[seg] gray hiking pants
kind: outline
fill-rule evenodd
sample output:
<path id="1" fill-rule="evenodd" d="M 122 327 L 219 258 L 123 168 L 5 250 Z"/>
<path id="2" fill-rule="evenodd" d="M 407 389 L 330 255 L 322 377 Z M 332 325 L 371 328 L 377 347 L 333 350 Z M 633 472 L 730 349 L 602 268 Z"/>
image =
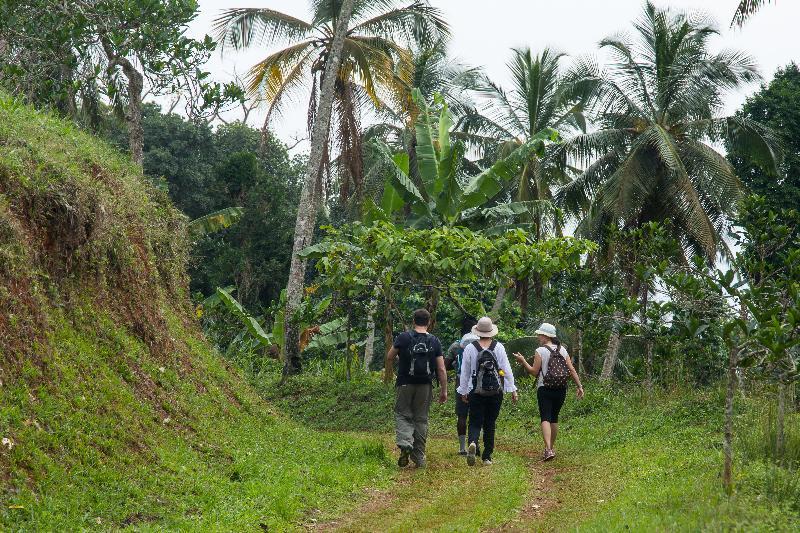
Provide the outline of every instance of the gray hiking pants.
<path id="1" fill-rule="evenodd" d="M 432 400 L 432 384 L 409 384 L 396 387 L 395 417 L 396 421 L 396 443 L 401 448 L 412 447 L 411 459 L 418 464 L 424 462 L 427 435 L 428 431 L 428 419 L 429 411 Z"/>

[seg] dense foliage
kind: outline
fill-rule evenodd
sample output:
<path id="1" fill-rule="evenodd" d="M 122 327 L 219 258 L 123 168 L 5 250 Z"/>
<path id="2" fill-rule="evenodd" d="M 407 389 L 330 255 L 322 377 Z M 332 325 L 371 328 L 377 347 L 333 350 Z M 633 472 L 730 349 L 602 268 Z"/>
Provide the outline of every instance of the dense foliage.
<path id="1" fill-rule="evenodd" d="M 729 145 L 728 157 L 743 183 L 753 192 L 766 198 L 769 206 L 774 209 L 795 208 L 800 204 L 800 69 L 793 63 L 778 70 L 769 84 L 763 85 L 757 93 L 749 97 L 737 115 L 743 118 L 758 122 L 772 129 L 780 140 L 784 156 L 777 173 L 765 171 L 742 147 Z"/>

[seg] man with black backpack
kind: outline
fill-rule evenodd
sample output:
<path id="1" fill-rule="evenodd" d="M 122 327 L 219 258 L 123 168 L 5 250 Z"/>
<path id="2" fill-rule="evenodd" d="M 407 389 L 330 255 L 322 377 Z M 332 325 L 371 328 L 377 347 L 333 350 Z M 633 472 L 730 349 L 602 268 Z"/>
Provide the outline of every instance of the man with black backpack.
<path id="1" fill-rule="evenodd" d="M 395 418 L 396 422 L 396 442 L 400 452 L 397 466 L 404 467 L 409 464 L 409 457 L 419 469 L 426 466 L 425 451 L 428 428 L 428 417 L 433 394 L 431 386 L 435 375 L 440 385 L 439 404 L 447 401 L 447 379 L 441 344 L 438 338 L 427 331 L 431 316 L 426 309 L 417 309 L 413 315 L 413 330 L 401 333 L 395 340 L 393 346 L 387 353 L 385 364 L 387 372 L 392 368 L 395 358 L 399 357 L 396 384 Z"/>
<path id="2" fill-rule="evenodd" d="M 467 464 L 471 466 L 475 464 L 476 455 L 481 455 L 484 465 L 491 465 L 494 446 L 496 423 L 501 408 L 504 392 L 512 393 L 512 399 L 516 404 L 518 396 L 511 367 L 503 345 L 492 338 L 498 334 L 498 329 L 489 317 L 482 317 L 472 329 L 472 333 L 480 338 L 465 348 L 462 356 L 460 382 L 457 392 L 461 395 L 461 400 L 469 405 L 469 418 Z M 482 430 L 484 446 L 482 455 L 478 447 L 478 441 Z"/>

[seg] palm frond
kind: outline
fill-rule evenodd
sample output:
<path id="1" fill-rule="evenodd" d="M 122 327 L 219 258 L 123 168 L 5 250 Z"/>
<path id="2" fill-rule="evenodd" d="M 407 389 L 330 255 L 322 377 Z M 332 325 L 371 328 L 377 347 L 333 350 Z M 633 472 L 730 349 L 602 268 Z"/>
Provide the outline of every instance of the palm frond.
<path id="1" fill-rule="evenodd" d="M 747 20 L 765 4 L 770 3 L 772 0 L 741 0 L 731 22 L 731 27 L 735 26 L 742 27 Z"/>
<path id="2" fill-rule="evenodd" d="M 229 45 L 237 49 L 250 47 L 254 40 L 271 44 L 287 42 L 305 38 L 313 31 L 313 26 L 307 22 L 274 10 L 263 8 L 234 8 L 224 10 L 220 16 L 213 21 L 213 31 L 217 38 L 224 46 Z"/>
<path id="3" fill-rule="evenodd" d="M 421 1 L 416 1 L 405 7 L 392 9 L 360 22 L 353 26 L 349 33 L 360 35 L 377 36 L 389 39 L 401 40 L 406 43 L 415 42 L 424 47 L 432 45 L 449 36 L 449 26 L 442 17 L 441 10 Z"/>

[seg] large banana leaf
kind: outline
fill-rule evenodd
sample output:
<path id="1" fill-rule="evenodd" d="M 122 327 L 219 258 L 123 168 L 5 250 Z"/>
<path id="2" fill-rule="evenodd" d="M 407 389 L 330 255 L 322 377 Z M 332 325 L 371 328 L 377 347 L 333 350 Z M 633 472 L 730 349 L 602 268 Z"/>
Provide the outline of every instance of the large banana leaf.
<path id="1" fill-rule="evenodd" d="M 559 137 L 557 132 L 550 128 L 541 131 L 517 148 L 508 156 L 499 160 L 490 167 L 473 178 L 468 184 L 463 193 L 460 209 L 461 211 L 483 205 L 502 191 L 506 183 L 518 176 L 520 171 L 531 156 L 535 155 L 540 157 L 544 155 L 545 148 L 549 143 L 557 141 Z"/>
<path id="2" fill-rule="evenodd" d="M 242 217 L 244 210 L 242 207 L 229 207 L 203 216 L 193 220 L 187 224 L 187 230 L 189 234 L 193 239 L 197 239 L 210 233 L 213 233 L 229 227 L 237 223 Z"/>
<path id="3" fill-rule="evenodd" d="M 262 346 L 269 347 L 274 344 L 273 337 L 265 332 L 262 327 L 256 319 L 246 311 L 243 307 L 229 292 L 222 288 L 217 288 L 217 293 L 228 308 L 235 316 L 237 316 L 246 327 L 248 331 Z"/>
<path id="4" fill-rule="evenodd" d="M 532 200 L 528 201 L 523 201 L 500 204 L 492 207 L 476 211 L 481 216 L 489 218 L 507 218 L 514 217 L 525 214 L 542 214 L 555 212 L 555 208 L 551 202 L 547 200 Z"/>
<path id="5" fill-rule="evenodd" d="M 433 191 L 439 175 L 439 158 L 434 145 L 434 126 L 430 114 L 430 110 L 425 100 L 421 95 L 419 89 L 414 89 L 412 93 L 413 100 L 420 110 L 415 126 L 417 146 L 416 147 L 417 165 L 420 177 L 425 187 L 429 191 Z"/>
<path id="6" fill-rule="evenodd" d="M 347 332 L 343 330 L 347 321 L 347 317 L 342 317 L 320 325 L 320 330 L 318 334 L 313 337 L 306 347 L 306 349 L 313 348 L 333 348 L 347 341 Z"/>

